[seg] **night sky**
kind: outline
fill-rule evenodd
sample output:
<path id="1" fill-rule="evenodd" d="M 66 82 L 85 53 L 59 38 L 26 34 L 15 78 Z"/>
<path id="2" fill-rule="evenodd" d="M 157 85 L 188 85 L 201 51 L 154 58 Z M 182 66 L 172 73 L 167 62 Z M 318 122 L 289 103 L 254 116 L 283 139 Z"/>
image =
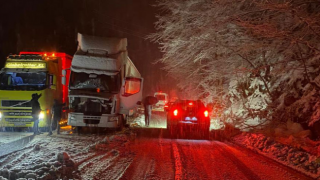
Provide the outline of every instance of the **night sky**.
<path id="1" fill-rule="evenodd" d="M 137 67 L 145 79 L 145 94 L 155 90 L 154 78 L 165 78 L 165 72 L 160 70 L 161 64 L 156 65 L 152 64 L 155 60 L 162 57 L 157 45 L 144 38 L 151 33 L 155 32 L 154 23 L 156 20 L 155 16 L 158 12 L 154 5 L 156 1 L 150 0 L 67 0 L 12 0 L 1 2 L 0 11 L 0 66 L 3 67 L 6 56 L 10 54 L 17 54 L 21 51 L 65 52 L 71 55 L 75 53 L 77 47 L 76 40 L 78 31 L 84 34 L 107 37 L 124 37 L 128 38 L 128 52 L 130 57 Z"/>

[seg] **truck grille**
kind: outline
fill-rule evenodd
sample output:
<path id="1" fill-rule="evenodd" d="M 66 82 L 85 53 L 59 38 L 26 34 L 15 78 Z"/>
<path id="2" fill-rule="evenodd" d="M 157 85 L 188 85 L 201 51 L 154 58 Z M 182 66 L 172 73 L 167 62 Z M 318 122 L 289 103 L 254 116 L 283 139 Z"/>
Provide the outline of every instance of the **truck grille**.
<path id="1" fill-rule="evenodd" d="M 103 115 L 102 114 L 101 107 L 100 103 L 89 101 L 87 104 L 86 102 L 84 115 L 99 116 Z"/>
<path id="2" fill-rule="evenodd" d="M 2 100 L 1 103 L 2 107 L 31 107 L 31 103 L 29 101 L 21 100 Z"/>

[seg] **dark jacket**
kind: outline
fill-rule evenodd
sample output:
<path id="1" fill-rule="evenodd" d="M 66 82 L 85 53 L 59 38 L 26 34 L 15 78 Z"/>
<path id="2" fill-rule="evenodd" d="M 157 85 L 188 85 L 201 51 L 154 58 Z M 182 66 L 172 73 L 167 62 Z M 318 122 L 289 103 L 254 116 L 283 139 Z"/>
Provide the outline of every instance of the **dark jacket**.
<path id="1" fill-rule="evenodd" d="M 38 101 L 38 100 L 42 95 L 43 94 L 37 95 L 39 94 L 33 94 L 32 97 L 31 101 L 30 101 L 32 109 L 32 115 L 39 115 L 39 114 L 41 111 L 40 105 Z"/>
<path id="2" fill-rule="evenodd" d="M 61 119 L 59 118 L 61 118 L 61 114 L 63 106 L 65 106 L 65 103 L 62 104 L 58 103 L 56 103 L 56 101 L 52 107 L 52 113 L 54 117 L 55 118 Z"/>
<path id="3" fill-rule="evenodd" d="M 143 100 L 143 102 L 142 102 L 144 106 L 149 105 L 153 105 L 157 103 L 158 101 L 158 99 L 156 97 L 152 96 L 146 96 Z"/>

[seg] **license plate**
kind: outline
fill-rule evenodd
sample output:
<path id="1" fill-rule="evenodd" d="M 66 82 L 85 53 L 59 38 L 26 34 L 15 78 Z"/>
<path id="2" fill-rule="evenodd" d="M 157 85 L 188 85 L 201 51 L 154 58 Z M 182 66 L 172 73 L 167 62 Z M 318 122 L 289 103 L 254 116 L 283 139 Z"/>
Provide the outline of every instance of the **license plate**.
<path id="1" fill-rule="evenodd" d="M 195 117 L 186 117 L 185 120 L 188 121 L 197 121 L 197 118 Z"/>

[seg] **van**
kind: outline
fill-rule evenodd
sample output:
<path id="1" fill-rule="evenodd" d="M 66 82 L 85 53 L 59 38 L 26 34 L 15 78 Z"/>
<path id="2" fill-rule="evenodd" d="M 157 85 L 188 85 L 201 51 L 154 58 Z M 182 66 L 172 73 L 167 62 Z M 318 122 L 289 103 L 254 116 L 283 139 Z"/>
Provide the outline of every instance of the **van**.
<path id="1" fill-rule="evenodd" d="M 155 111 L 166 111 L 164 110 L 165 104 L 167 104 L 169 100 L 169 98 L 168 94 L 160 92 L 156 92 L 155 94 L 154 92 L 154 98 L 155 96 L 158 100 L 158 104 L 157 102 L 154 106 L 153 104 L 152 110 Z"/>

